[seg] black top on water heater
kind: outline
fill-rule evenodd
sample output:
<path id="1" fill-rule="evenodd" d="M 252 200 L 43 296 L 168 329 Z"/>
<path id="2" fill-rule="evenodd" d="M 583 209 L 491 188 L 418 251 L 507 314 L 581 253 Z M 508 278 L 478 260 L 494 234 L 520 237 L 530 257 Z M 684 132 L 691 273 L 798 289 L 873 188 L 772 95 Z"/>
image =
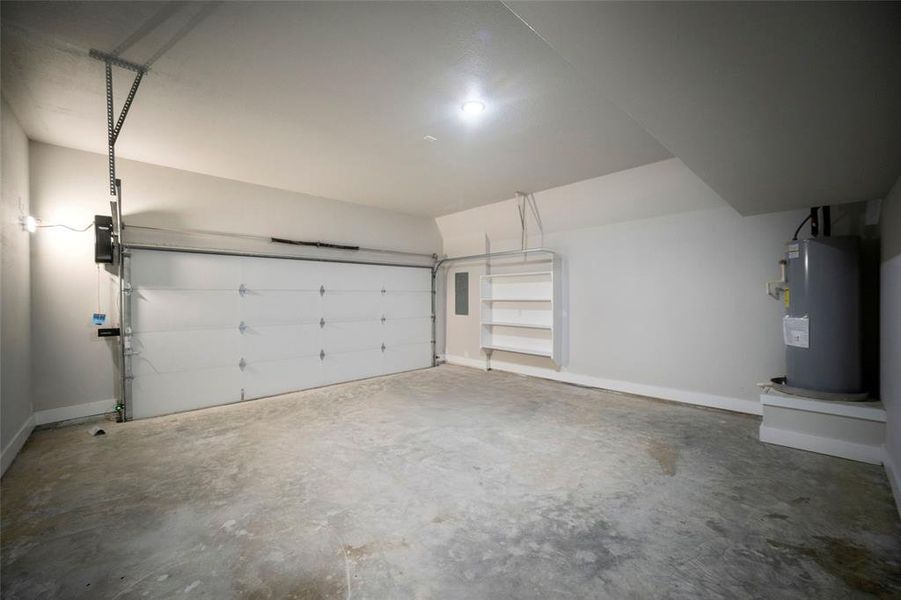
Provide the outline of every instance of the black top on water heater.
<path id="1" fill-rule="evenodd" d="M 860 302 L 860 242 L 856 236 L 845 236 L 793 240 L 787 243 L 785 257 L 787 264 L 786 282 L 788 290 L 784 295 L 785 313 L 783 325 L 786 348 L 786 385 L 822 392 L 841 393 L 856 393 L 861 391 L 861 325 Z"/>

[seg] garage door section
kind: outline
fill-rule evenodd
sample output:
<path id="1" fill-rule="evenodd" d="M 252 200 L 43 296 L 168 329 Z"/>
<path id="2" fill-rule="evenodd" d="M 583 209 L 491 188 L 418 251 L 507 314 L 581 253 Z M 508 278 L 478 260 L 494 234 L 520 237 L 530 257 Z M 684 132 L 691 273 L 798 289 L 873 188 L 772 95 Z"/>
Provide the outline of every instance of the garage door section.
<path id="1" fill-rule="evenodd" d="M 403 267 L 140 250 L 133 250 L 130 263 L 132 340 L 130 418 L 139 418 L 178 412 L 431 366 L 431 277 L 429 268 Z"/>

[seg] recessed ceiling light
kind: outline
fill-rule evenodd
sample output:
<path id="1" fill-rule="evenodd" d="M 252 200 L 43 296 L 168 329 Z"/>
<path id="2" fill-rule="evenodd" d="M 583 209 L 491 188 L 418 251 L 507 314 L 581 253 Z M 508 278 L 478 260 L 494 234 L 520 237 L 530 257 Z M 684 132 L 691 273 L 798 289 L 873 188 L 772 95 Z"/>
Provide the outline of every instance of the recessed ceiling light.
<path id="1" fill-rule="evenodd" d="M 425 135 L 423 139 L 426 141 L 430 142 L 434 142 L 437 141 L 437 138 L 433 136 L 429 135 Z"/>
<path id="2" fill-rule="evenodd" d="M 485 105 L 483 102 L 475 100 L 465 101 L 460 107 L 464 114 L 471 115 L 479 114 L 485 110 Z"/>

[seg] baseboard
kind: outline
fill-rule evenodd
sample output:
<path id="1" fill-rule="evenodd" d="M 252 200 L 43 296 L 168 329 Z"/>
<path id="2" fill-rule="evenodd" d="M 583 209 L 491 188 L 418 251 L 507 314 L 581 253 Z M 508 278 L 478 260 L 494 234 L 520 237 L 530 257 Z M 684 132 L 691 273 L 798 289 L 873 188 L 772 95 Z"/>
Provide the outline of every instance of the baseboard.
<path id="1" fill-rule="evenodd" d="M 448 364 L 451 364 L 485 370 L 486 363 L 484 358 L 477 358 L 465 357 L 450 355 L 446 355 L 444 358 Z"/>
<path id="2" fill-rule="evenodd" d="M 103 414 L 115 411 L 116 399 L 106 399 L 82 404 L 52 409 L 38 411 L 34 413 L 34 421 L 35 425 L 41 425 Z"/>
<path id="3" fill-rule="evenodd" d="M 35 426 L 34 417 L 32 414 L 25 422 L 5 448 L 0 453 L 0 476 L 2 476 L 13 461 L 27 440 Z"/>
<path id="4" fill-rule="evenodd" d="M 492 359 L 491 369 L 558 381 L 588 387 L 610 390 L 695 405 L 757 415 L 763 414 L 758 401 L 709 394 L 603 378 L 523 365 Z M 485 359 L 446 355 L 446 359 L 449 364 L 485 369 Z"/>
<path id="5" fill-rule="evenodd" d="M 883 446 L 872 446 L 798 432 L 760 425 L 759 438 L 761 442 L 769 443 L 818 453 L 873 464 L 882 464 L 885 457 Z"/>
<path id="6" fill-rule="evenodd" d="M 884 450 L 885 454 L 883 463 L 891 488 L 899 516 L 901 519 L 901 474 L 898 470 L 896 465 L 889 452 L 887 446 Z"/>

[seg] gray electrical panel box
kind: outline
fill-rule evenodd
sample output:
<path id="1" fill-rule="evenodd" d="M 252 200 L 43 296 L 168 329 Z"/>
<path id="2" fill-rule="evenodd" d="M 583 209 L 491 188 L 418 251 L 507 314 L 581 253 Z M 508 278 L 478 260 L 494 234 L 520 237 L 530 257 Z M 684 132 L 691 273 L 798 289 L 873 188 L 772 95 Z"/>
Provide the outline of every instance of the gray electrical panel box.
<path id="1" fill-rule="evenodd" d="M 789 386 L 822 392 L 839 393 L 858 393 L 862 387 L 861 364 L 860 263 L 860 242 L 856 236 L 814 238 L 787 242 L 785 255 L 787 290 L 784 297 L 785 311 L 783 322 L 783 334 L 786 347 L 786 382 Z"/>
<path id="2" fill-rule="evenodd" d="M 455 315 L 469 315 L 469 272 L 457 272 L 455 275 Z"/>

